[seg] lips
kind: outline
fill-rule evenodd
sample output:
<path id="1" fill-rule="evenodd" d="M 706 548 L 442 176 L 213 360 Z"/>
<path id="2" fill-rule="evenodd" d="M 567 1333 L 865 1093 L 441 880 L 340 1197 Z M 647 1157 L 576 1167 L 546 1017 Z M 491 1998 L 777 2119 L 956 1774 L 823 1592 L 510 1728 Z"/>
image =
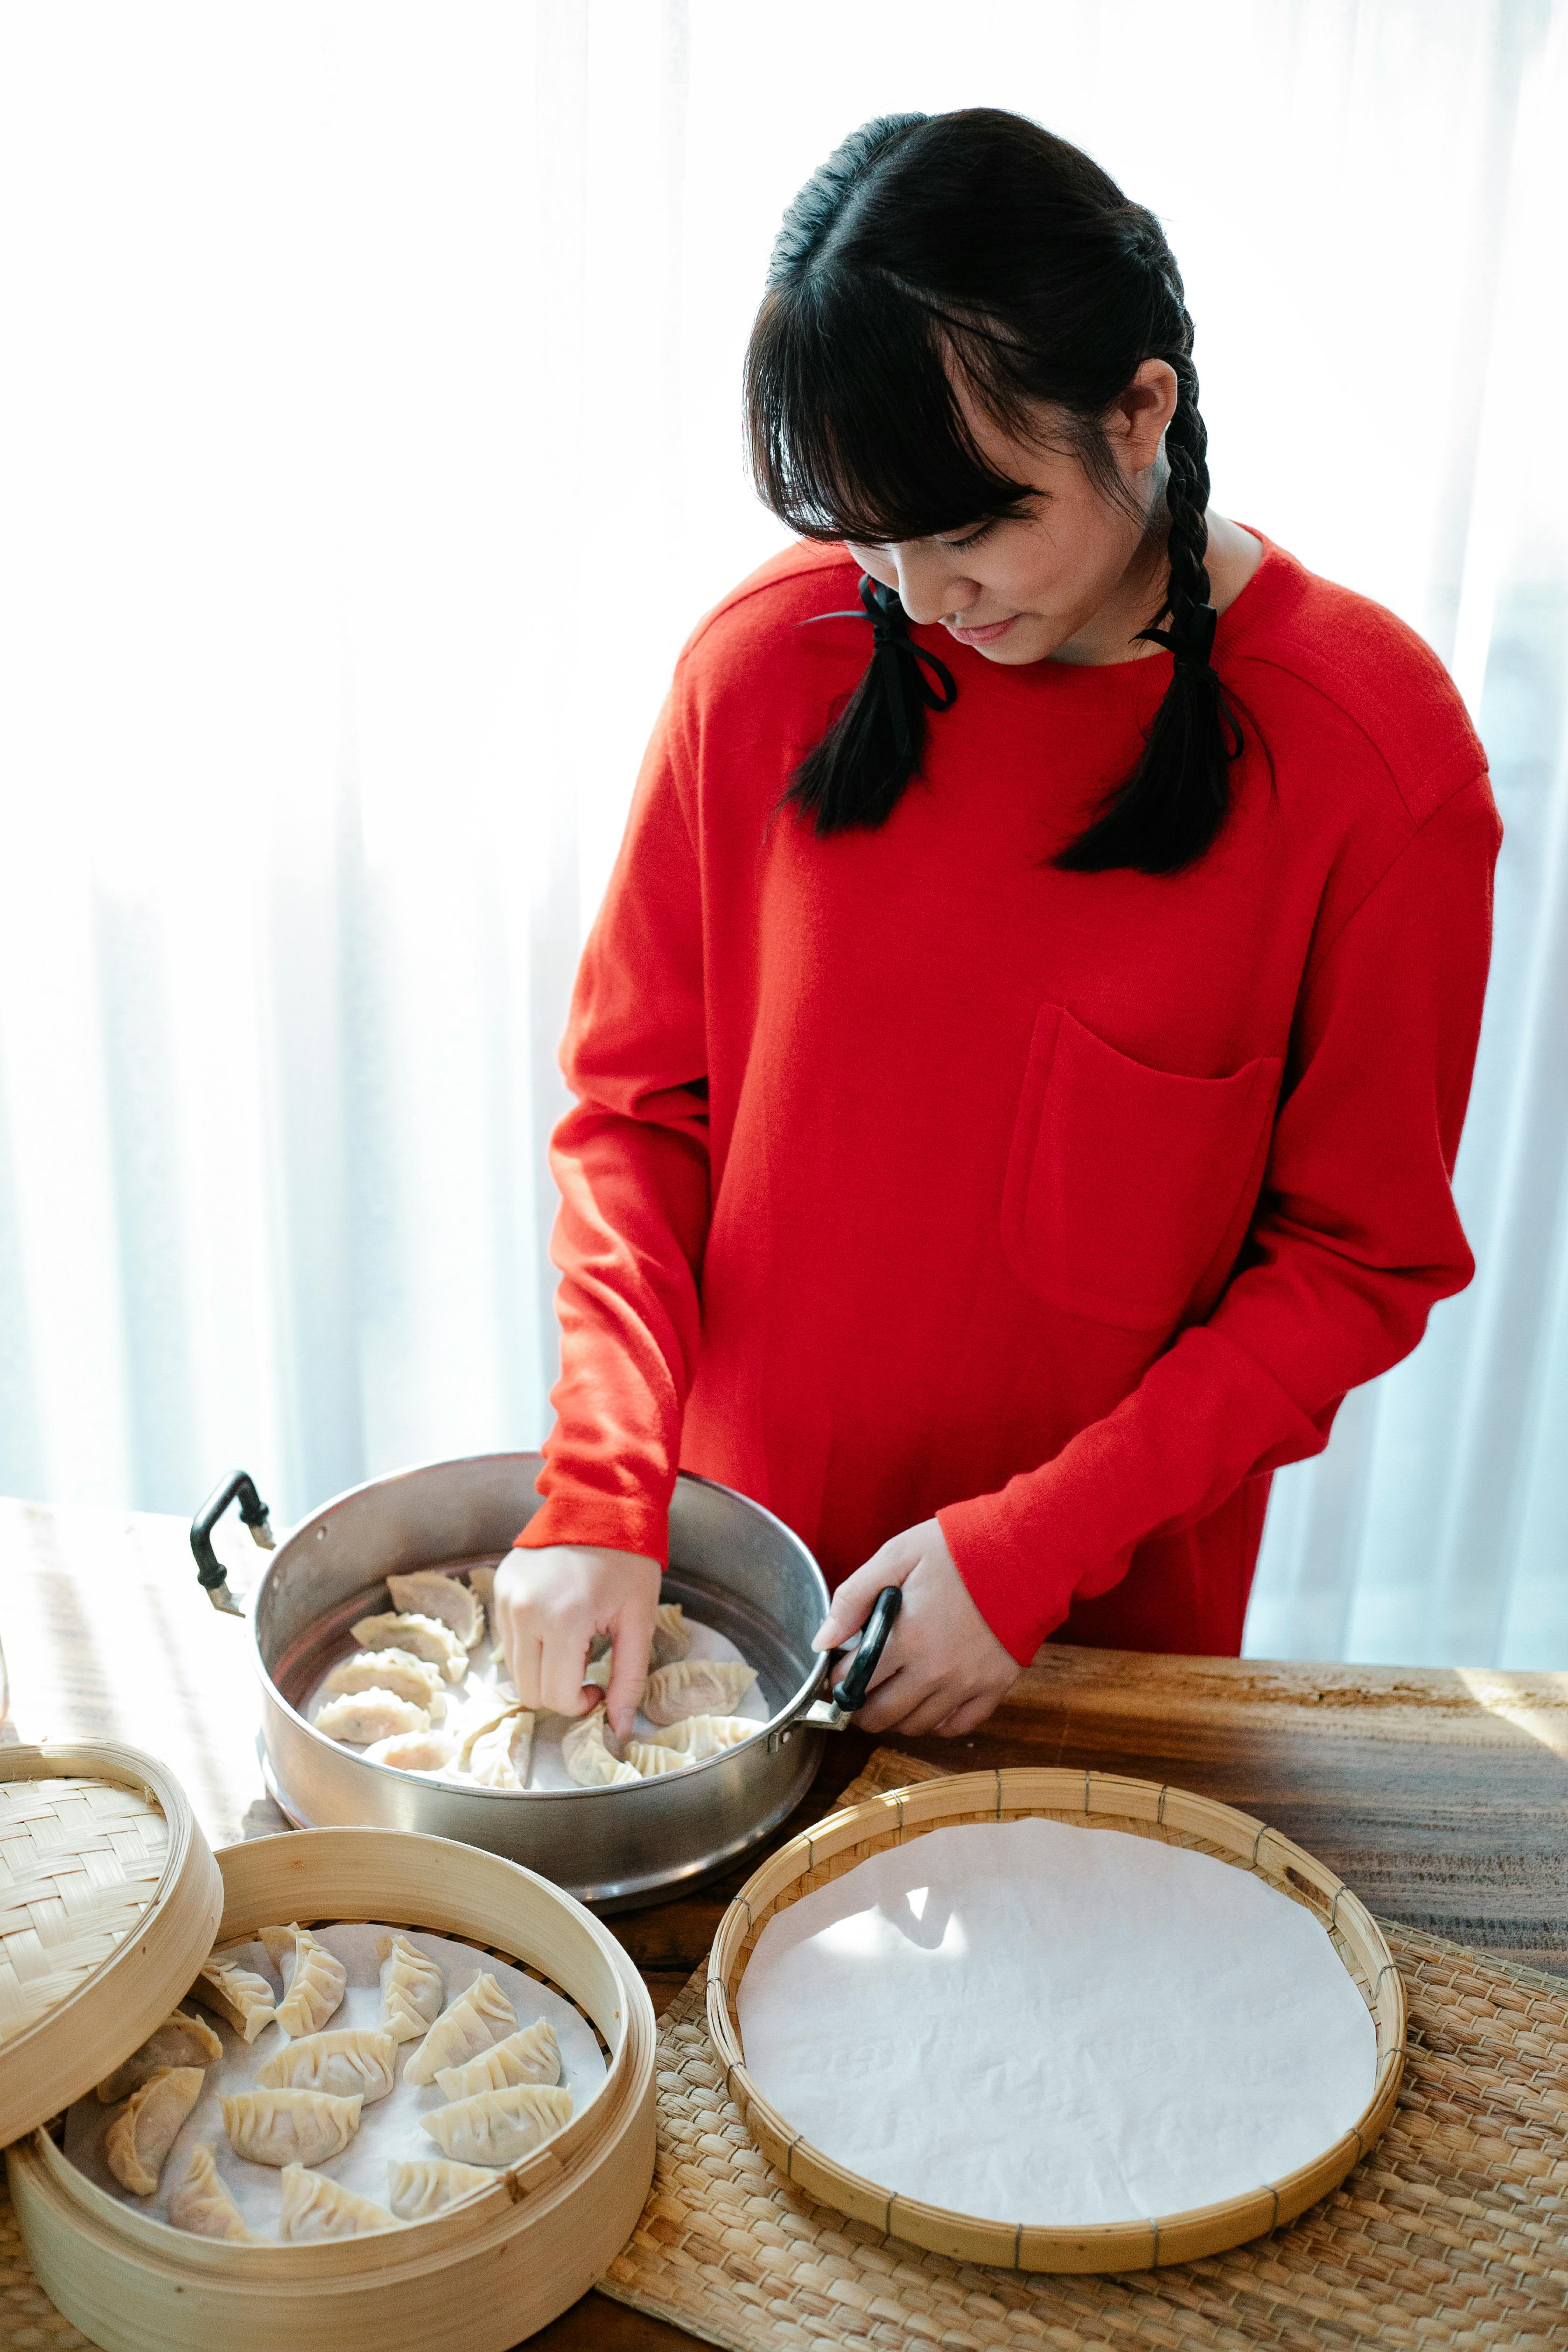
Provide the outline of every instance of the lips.
<path id="1" fill-rule="evenodd" d="M 1011 629 L 1018 616 L 1014 615 L 1001 622 L 968 628 L 944 623 L 950 633 L 960 643 L 978 646 L 987 646 L 996 642 Z"/>

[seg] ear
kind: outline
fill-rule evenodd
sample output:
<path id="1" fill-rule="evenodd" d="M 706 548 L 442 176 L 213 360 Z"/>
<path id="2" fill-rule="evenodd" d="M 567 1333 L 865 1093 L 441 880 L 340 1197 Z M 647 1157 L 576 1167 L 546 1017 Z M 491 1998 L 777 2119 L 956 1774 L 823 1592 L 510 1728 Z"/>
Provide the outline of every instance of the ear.
<path id="1" fill-rule="evenodd" d="M 1103 420 L 1108 438 L 1121 469 L 1131 478 L 1146 470 L 1157 460 L 1163 437 L 1178 404 L 1179 388 L 1174 370 L 1163 360 L 1149 359 L 1142 363 L 1122 393 L 1110 404 Z"/>

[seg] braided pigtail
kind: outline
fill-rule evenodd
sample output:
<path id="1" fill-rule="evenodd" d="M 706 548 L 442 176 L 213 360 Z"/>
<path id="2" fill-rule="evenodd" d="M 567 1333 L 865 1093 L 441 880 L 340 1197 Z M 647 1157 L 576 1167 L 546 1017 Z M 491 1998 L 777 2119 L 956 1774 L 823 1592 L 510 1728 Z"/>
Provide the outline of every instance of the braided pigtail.
<path id="1" fill-rule="evenodd" d="M 1242 750 L 1242 734 L 1211 660 L 1215 622 L 1206 567 L 1208 482 L 1205 428 L 1197 405 L 1197 381 L 1191 359 L 1181 355 L 1171 360 L 1178 379 L 1178 404 L 1166 432 L 1169 573 L 1165 602 L 1155 622 L 1139 636 L 1165 648 L 1173 657 L 1173 674 L 1135 768 L 1095 822 L 1053 862 L 1061 869 L 1087 874 L 1127 867 L 1151 874 L 1172 874 L 1199 860 L 1217 835 L 1230 807 L 1230 767 Z"/>
<path id="2" fill-rule="evenodd" d="M 956 683 L 945 664 L 909 637 L 907 614 L 896 592 L 863 574 L 858 585 L 862 609 L 814 615 L 801 626 L 824 619 L 869 618 L 873 632 L 872 657 L 842 712 L 795 771 L 785 795 L 810 819 L 819 837 L 856 827 L 875 829 L 886 820 L 919 772 L 926 740 L 926 710 L 949 709 L 956 697 Z"/>

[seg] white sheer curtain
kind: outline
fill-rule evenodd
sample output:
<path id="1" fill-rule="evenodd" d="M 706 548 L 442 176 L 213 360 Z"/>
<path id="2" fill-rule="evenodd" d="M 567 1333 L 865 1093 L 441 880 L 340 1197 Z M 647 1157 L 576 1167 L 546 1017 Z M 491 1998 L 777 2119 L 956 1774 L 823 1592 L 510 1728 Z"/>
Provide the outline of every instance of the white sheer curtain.
<path id="1" fill-rule="evenodd" d="M 1488 739 L 1510 832 L 1500 885 L 1498 961 L 1460 1184 L 1482 1274 L 1406 1366 L 1351 1404 L 1326 1458 L 1279 1480 L 1248 1642 L 1275 1654 L 1554 1664 L 1568 1660 L 1564 1140 L 1568 1121 L 1564 491 L 1556 447 L 1565 14 L 1562 0 L 1262 0 L 1173 12 L 1154 0 L 881 9 L 688 0 L 123 7 L 80 0 L 0 16 L 0 305 L 11 353 L 0 389 L 0 1490 L 181 1510 L 243 1459 L 283 1517 L 402 1460 L 538 1440 L 553 1353 L 543 1139 L 561 1097 L 552 1057 L 578 943 L 606 875 L 641 747 L 680 641 L 703 607 L 781 541 L 743 485 L 737 427 L 738 361 L 780 209 L 839 136 L 874 112 L 1000 102 L 1087 145 L 1167 223 L 1189 281 L 1220 504 L 1407 616 L 1452 664 Z"/>

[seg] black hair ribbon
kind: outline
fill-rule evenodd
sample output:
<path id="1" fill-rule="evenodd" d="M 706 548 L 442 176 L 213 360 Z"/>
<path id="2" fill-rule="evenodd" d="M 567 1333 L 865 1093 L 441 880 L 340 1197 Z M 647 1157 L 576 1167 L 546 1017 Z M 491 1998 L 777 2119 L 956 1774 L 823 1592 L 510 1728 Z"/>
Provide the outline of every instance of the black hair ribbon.
<path id="1" fill-rule="evenodd" d="M 1210 604 L 1190 607 L 1190 616 L 1179 628 L 1173 615 L 1166 628 L 1153 626 L 1136 633 L 1139 639 L 1156 645 L 1172 655 L 1177 667 L 1206 671 L 1211 667 L 1217 617 L 1216 609 Z"/>
<path id="2" fill-rule="evenodd" d="M 908 633 L 909 624 L 897 593 L 863 573 L 858 584 L 862 611 L 850 608 L 810 616 L 798 626 L 830 617 L 868 618 L 873 629 L 874 653 L 893 725 L 900 758 L 912 763 L 915 752 L 906 698 L 911 687 L 928 709 L 940 711 L 952 708 L 959 690 L 951 670 L 932 653 L 914 642 Z M 924 673 L 933 672 L 936 685 Z"/>

